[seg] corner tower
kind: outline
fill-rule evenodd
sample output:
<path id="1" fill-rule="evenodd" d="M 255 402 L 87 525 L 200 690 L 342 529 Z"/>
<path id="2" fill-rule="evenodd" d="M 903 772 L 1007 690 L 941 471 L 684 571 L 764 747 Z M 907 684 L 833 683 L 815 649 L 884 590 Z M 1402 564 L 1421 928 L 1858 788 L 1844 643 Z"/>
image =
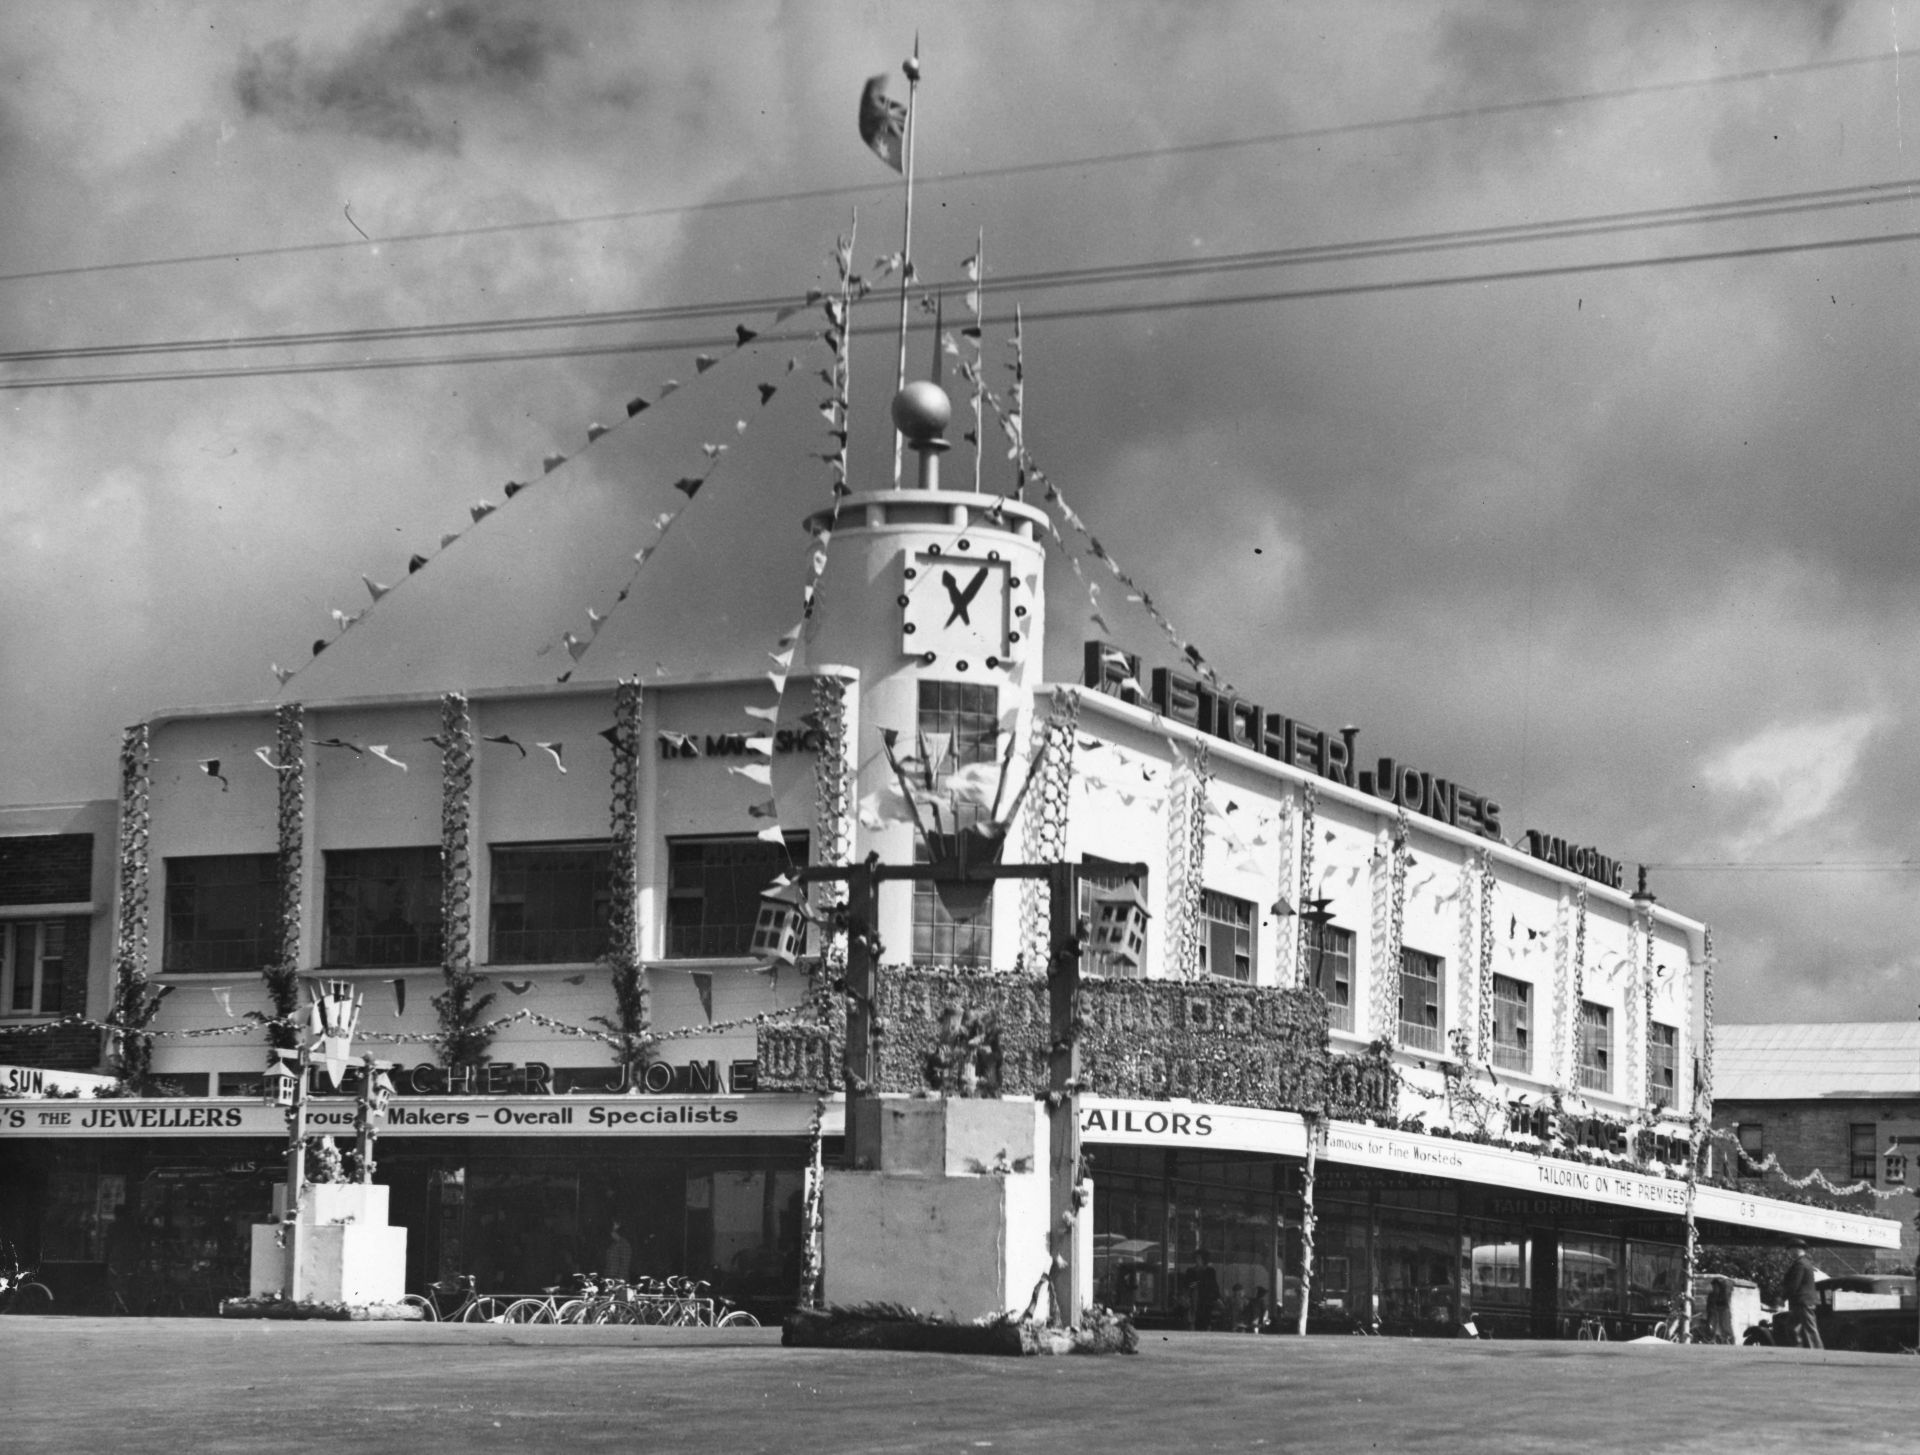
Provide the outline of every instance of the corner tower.
<path id="1" fill-rule="evenodd" d="M 909 780 L 933 788 L 921 817 L 948 831 L 987 821 L 1011 733 L 1021 748 L 1005 800 L 1019 787 L 1043 668 L 1046 514 L 1038 508 L 996 495 L 941 489 L 939 474 L 952 405 L 938 384 L 920 380 L 903 387 L 892 403 L 893 421 L 919 462 L 914 487 L 850 494 L 833 510 L 814 511 L 805 522 L 812 535 L 832 534 L 827 568 L 820 581 L 810 646 L 811 659 L 849 664 L 861 671 L 857 857 L 876 851 L 886 863 L 912 863 L 918 846 L 905 802 L 883 746 L 882 731 L 895 733 L 896 754 L 916 761 Z M 981 913 L 923 887 L 889 886 L 882 894 L 879 917 L 886 961 L 1010 966 L 1019 949 L 1018 888 L 999 885 Z"/>

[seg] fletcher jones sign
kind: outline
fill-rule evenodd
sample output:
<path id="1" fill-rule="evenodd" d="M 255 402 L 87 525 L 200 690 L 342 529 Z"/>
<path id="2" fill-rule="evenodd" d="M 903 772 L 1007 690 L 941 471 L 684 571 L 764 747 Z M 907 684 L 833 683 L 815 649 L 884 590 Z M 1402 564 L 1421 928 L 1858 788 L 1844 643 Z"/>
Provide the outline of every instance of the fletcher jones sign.
<path id="1" fill-rule="evenodd" d="M 807 1136 L 816 1105 L 815 1097 L 764 1094 L 749 1096 L 683 1097 L 616 1096 L 396 1099 L 389 1107 L 380 1135 L 537 1136 Z M 286 1112 L 258 1101 L 234 1099 L 127 1099 L 0 1102 L 0 1137 L 140 1137 L 243 1136 L 284 1139 L 287 1134 Z M 319 1098 L 307 1103 L 310 1134 L 352 1137 L 357 1107 L 348 1100 Z M 841 1110 L 833 1103 L 822 1128 L 824 1135 L 841 1135 Z"/>
<path id="2" fill-rule="evenodd" d="M 1135 705 L 1150 707 L 1162 716 L 1264 756 L 1370 794 L 1387 803 L 1493 840 L 1505 842 L 1499 803 L 1423 769 L 1381 756 L 1371 768 L 1359 767 L 1356 727 L 1332 732 L 1214 690 L 1197 675 L 1170 669 L 1154 669 L 1148 688 L 1142 688 L 1140 657 L 1096 639 L 1084 645 L 1083 685 Z M 1576 845 L 1534 829 L 1524 835 L 1527 852 L 1544 862 L 1563 867 L 1608 887 L 1621 888 L 1622 865 L 1590 847 Z"/>

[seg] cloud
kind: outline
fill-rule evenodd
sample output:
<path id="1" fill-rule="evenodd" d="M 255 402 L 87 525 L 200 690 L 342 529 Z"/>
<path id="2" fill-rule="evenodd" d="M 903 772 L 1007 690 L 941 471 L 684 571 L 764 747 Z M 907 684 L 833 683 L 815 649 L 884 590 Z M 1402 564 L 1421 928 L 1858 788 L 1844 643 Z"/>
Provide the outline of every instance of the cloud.
<path id="1" fill-rule="evenodd" d="M 365 33 L 339 57 L 321 60 L 304 53 L 292 39 L 275 40 L 245 53 L 234 79 L 235 93 L 247 114 L 267 118 L 294 132 L 320 130 L 364 136 L 420 150 L 458 151 L 460 139 L 459 119 L 439 114 L 444 98 L 430 93 L 463 90 L 491 99 L 526 87 L 544 77 L 550 58 L 574 51 L 572 34 L 531 13 L 520 15 L 464 4 L 445 6 L 422 4 L 409 11 L 391 31 Z"/>
<path id="2" fill-rule="evenodd" d="M 1740 797 L 1747 812 L 1747 824 L 1733 838 L 1736 853 L 1746 854 L 1813 824 L 1837 804 L 1854 779 L 1862 753 L 1881 721 L 1876 713 L 1861 712 L 1839 717 L 1769 727 L 1717 754 L 1703 765 L 1704 780 L 1715 790 Z"/>

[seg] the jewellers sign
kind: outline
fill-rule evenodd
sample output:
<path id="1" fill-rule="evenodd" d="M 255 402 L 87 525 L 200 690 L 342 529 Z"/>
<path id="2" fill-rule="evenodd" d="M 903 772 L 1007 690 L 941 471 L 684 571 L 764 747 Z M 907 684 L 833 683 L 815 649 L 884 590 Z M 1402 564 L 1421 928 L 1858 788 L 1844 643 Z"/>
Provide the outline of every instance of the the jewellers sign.
<path id="1" fill-rule="evenodd" d="M 389 1106 L 382 1136 L 607 1136 L 806 1136 L 817 1104 L 813 1096 L 721 1096 L 707 1097 L 577 1096 L 396 1098 Z M 0 1137 L 185 1137 L 215 1135 L 285 1138 L 286 1113 L 262 1102 L 229 1098 L 114 1099 L 0 1101 Z M 308 1102 L 307 1122 L 312 1135 L 352 1136 L 356 1107 L 350 1100 L 321 1097 Z M 833 1105 L 823 1132 L 840 1135 L 840 1111 Z"/>

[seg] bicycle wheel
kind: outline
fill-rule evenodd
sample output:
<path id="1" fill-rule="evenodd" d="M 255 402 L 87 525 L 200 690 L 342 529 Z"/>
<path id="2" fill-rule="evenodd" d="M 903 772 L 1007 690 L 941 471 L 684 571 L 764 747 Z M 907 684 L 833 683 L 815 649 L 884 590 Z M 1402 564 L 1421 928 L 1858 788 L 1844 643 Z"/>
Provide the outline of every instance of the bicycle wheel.
<path id="1" fill-rule="evenodd" d="M 591 1306 L 589 1300 L 577 1297 L 561 1302 L 555 1314 L 555 1322 L 562 1324 L 579 1324 L 587 1321 L 587 1315 Z"/>
<path id="2" fill-rule="evenodd" d="M 491 1296 L 478 1296 L 462 1312 L 460 1321 L 466 1323 L 502 1323 L 504 1314 L 512 1300 Z"/>
<path id="3" fill-rule="evenodd" d="M 417 1294 L 404 1295 L 400 1302 L 406 1306 L 422 1310 L 421 1317 L 423 1321 L 439 1321 L 439 1311 L 431 1299 Z"/>
<path id="4" fill-rule="evenodd" d="M 51 1311 L 53 1296 L 49 1289 L 37 1282 L 27 1282 L 20 1285 L 14 1291 L 5 1312 L 12 1315 L 26 1315 L 45 1314 Z"/>
<path id="5" fill-rule="evenodd" d="M 724 1328 L 757 1328 L 761 1326 L 759 1320 L 747 1310 L 735 1309 L 725 1314 L 718 1320 L 717 1327 Z"/>
<path id="6" fill-rule="evenodd" d="M 534 1324 L 553 1322 L 553 1308 L 545 1299 L 528 1297 L 510 1303 L 503 1312 L 502 1321 L 513 1324 Z"/>

